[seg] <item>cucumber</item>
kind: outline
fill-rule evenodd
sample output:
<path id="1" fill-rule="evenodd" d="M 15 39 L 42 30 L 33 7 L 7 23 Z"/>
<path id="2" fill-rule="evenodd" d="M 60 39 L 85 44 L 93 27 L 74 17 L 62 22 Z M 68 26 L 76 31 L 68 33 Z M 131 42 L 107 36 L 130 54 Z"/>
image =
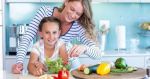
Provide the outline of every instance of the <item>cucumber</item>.
<path id="1" fill-rule="evenodd" d="M 97 65 L 90 66 L 84 69 L 84 74 L 88 75 L 92 73 L 96 73 L 97 68 L 99 65 L 100 64 L 95 64 Z"/>

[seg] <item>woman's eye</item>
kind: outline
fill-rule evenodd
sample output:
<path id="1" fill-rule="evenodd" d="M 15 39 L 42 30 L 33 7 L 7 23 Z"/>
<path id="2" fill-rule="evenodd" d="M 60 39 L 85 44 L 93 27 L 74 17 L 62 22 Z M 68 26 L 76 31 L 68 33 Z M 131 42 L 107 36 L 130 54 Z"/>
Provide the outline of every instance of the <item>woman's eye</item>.
<path id="1" fill-rule="evenodd" d="M 75 13 L 79 16 L 82 14 L 79 13 Z"/>
<path id="2" fill-rule="evenodd" d="M 54 31 L 53 34 L 56 34 L 58 32 Z"/>

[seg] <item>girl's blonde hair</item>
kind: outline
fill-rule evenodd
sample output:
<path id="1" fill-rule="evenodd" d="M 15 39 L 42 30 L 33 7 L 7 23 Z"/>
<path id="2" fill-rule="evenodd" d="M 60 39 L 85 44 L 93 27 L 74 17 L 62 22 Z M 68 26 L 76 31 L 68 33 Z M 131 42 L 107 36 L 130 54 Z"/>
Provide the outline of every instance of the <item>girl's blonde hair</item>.
<path id="1" fill-rule="evenodd" d="M 82 2 L 83 7 L 84 11 L 83 9 L 83 14 L 81 16 L 78 20 L 79 22 L 83 27 L 84 29 L 85 27 L 86 32 L 86 36 L 91 39 L 93 40 L 97 40 L 96 39 L 95 31 L 94 30 L 95 26 L 92 20 L 94 19 L 92 19 L 93 17 L 91 6 L 91 4 L 90 6 L 91 0 L 65 0 L 69 2 L 75 1 L 79 1 Z M 64 8 L 65 6 L 65 2 L 62 7 L 63 8 L 59 8 L 60 13 Z"/>

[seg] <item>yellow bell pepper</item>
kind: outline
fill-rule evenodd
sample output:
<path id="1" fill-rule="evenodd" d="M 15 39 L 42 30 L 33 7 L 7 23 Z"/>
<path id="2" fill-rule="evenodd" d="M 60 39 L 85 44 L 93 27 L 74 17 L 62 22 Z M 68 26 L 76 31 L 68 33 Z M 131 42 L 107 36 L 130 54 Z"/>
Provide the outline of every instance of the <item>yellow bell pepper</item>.
<path id="1" fill-rule="evenodd" d="M 111 68 L 111 67 L 110 63 L 106 62 L 102 62 L 98 67 L 96 71 L 97 73 L 97 74 L 101 75 L 105 75 L 109 73 Z"/>

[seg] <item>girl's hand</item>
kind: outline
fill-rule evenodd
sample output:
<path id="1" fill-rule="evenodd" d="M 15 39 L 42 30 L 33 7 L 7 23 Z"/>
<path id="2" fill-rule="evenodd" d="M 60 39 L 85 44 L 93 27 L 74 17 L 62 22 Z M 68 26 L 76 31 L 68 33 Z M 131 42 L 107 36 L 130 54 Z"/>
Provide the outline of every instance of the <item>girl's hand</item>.
<path id="1" fill-rule="evenodd" d="M 46 66 L 42 63 L 40 62 L 36 62 L 34 63 L 36 68 L 42 68 L 42 70 L 46 72 L 47 70 Z"/>
<path id="2" fill-rule="evenodd" d="M 69 53 L 69 56 L 72 57 L 77 57 L 81 54 L 86 51 L 86 47 L 83 45 L 74 45 L 71 49 Z"/>
<path id="3" fill-rule="evenodd" d="M 21 63 L 16 63 L 18 64 L 14 64 L 12 67 L 12 73 L 16 74 L 20 74 L 23 69 L 23 64 Z"/>
<path id="4" fill-rule="evenodd" d="M 38 76 L 40 76 L 44 74 L 43 70 L 41 69 L 43 68 L 36 68 L 33 73 L 33 75 Z"/>
<path id="5" fill-rule="evenodd" d="M 45 65 L 40 62 L 35 62 L 34 64 L 36 69 L 35 70 L 33 74 L 33 75 L 38 76 L 43 75 L 46 70 L 46 67 L 44 66 Z"/>

